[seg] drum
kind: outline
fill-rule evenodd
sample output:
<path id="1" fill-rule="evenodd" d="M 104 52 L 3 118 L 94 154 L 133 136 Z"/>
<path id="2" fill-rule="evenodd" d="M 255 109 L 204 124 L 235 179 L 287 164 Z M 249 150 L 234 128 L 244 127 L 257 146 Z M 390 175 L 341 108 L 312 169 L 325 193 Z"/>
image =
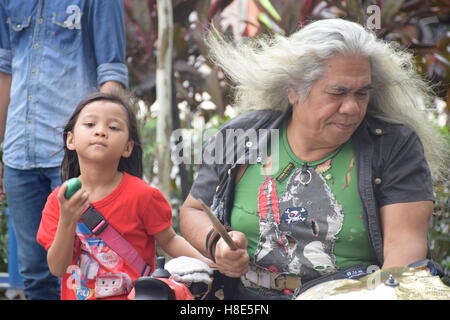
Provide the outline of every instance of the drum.
<path id="1" fill-rule="evenodd" d="M 414 268 L 407 268 L 400 267 L 379 270 L 357 280 L 346 279 L 342 279 L 325 282 L 317 285 L 307 290 L 298 296 L 296 300 L 450 300 L 450 287 L 444 284 L 438 276 L 432 276 L 428 268 L 424 267 Z"/>

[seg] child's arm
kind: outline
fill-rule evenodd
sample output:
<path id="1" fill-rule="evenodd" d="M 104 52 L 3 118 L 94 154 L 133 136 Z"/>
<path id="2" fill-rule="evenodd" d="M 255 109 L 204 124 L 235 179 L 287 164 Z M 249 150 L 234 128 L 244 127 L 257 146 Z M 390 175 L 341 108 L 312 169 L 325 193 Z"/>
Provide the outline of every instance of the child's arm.
<path id="1" fill-rule="evenodd" d="M 156 240 L 159 246 L 168 254 L 172 257 L 187 256 L 195 258 L 204 262 L 210 266 L 213 266 L 214 264 L 211 260 L 205 257 L 182 237 L 176 234 L 172 227 L 168 227 L 168 228 L 162 231 L 155 235 Z"/>
<path id="2" fill-rule="evenodd" d="M 65 182 L 60 189 L 57 196 L 60 206 L 60 215 L 57 229 L 54 240 L 47 253 L 47 260 L 49 268 L 52 274 L 61 278 L 66 272 L 68 267 L 72 262 L 72 258 L 74 247 L 74 242 L 76 226 L 77 223 L 88 204 L 88 193 L 83 189 L 78 190 L 70 199 L 66 199 L 64 196 L 67 186 Z"/>

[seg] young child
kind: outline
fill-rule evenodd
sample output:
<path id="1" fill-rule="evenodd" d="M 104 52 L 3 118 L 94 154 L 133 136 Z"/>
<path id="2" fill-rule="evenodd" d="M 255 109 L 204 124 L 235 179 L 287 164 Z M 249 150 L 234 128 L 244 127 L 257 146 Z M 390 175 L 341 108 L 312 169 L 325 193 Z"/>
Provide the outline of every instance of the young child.
<path id="1" fill-rule="evenodd" d="M 208 263 L 210 262 L 186 241 L 175 233 L 171 225 L 171 207 L 160 191 L 150 186 L 142 180 L 142 148 L 139 137 L 136 119 L 127 99 L 117 94 L 94 93 L 80 102 L 64 130 L 65 153 L 62 165 L 62 181 L 78 176 L 83 186 L 69 199 L 65 199 L 66 183 L 54 190 L 47 200 L 37 237 L 38 242 L 48 251 L 47 258 L 51 273 L 61 278 L 61 299 L 126 299 L 133 283 L 140 275 L 101 239 L 90 232 L 80 219 L 89 204 L 99 211 L 112 227 L 128 241 L 145 261 L 154 271 L 156 254 L 155 242 L 172 257 L 183 256 L 193 257 Z"/>

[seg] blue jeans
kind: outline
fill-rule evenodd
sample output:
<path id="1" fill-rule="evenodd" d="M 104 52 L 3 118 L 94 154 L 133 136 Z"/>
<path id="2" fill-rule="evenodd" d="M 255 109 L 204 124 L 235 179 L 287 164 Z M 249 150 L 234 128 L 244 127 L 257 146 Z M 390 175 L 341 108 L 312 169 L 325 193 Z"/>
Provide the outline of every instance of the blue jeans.
<path id="1" fill-rule="evenodd" d="M 19 170 L 4 166 L 4 184 L 8 205 L 15 230 L 17 242 L 17 250 L 19 266 L 19 271 L 24 281 L 24 292 L 27 299 L 34 300 L 55 300 L 60 298 L 60 288 L 59 279 L 51 274 L 48 268 L 47 261 L 47 254 L 43 247 L 36 242 L 36 235 L 39 227 L 43 209 L 48 196 L 55 187 L 61 184 L 60 173 L 60 168 L 42 168 L 27 170 Z"/>

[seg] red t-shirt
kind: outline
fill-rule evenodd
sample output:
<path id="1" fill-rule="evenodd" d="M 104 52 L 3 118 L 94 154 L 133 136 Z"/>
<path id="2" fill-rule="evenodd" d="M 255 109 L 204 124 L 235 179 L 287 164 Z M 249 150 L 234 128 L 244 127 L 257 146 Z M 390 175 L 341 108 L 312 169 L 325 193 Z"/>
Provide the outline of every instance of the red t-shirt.
<path id="1" fill-rule="evenodd" d="M 156 253 L 154 235 L 168 228 L 172 222 L 172 213 L 170 205 L 159 190 L 150 186 L 143 180 L 123 172 L 123 178 L 114 191 L 103 199 L 92 204 L 104 217 L 114 229 L 120 233 L 137 251 L 146 262 L 154 269 Z M 73 260 L 68 272 L 61 280 L 61 299 L 75 299 L 80 300 L 104 298 L 109 299 L 126 299 L 132 284 L 139 276 L 135 271 L 125 264 L 121 258 L 100 239 L 89 232 L 82 223 L 78 223 Z M 47 251 L 52 245 L 58 225 L 60 211 L 57 196 L 59 186 L 49 196 L 46 203 L 37 235 L 37 240 Z"/>

